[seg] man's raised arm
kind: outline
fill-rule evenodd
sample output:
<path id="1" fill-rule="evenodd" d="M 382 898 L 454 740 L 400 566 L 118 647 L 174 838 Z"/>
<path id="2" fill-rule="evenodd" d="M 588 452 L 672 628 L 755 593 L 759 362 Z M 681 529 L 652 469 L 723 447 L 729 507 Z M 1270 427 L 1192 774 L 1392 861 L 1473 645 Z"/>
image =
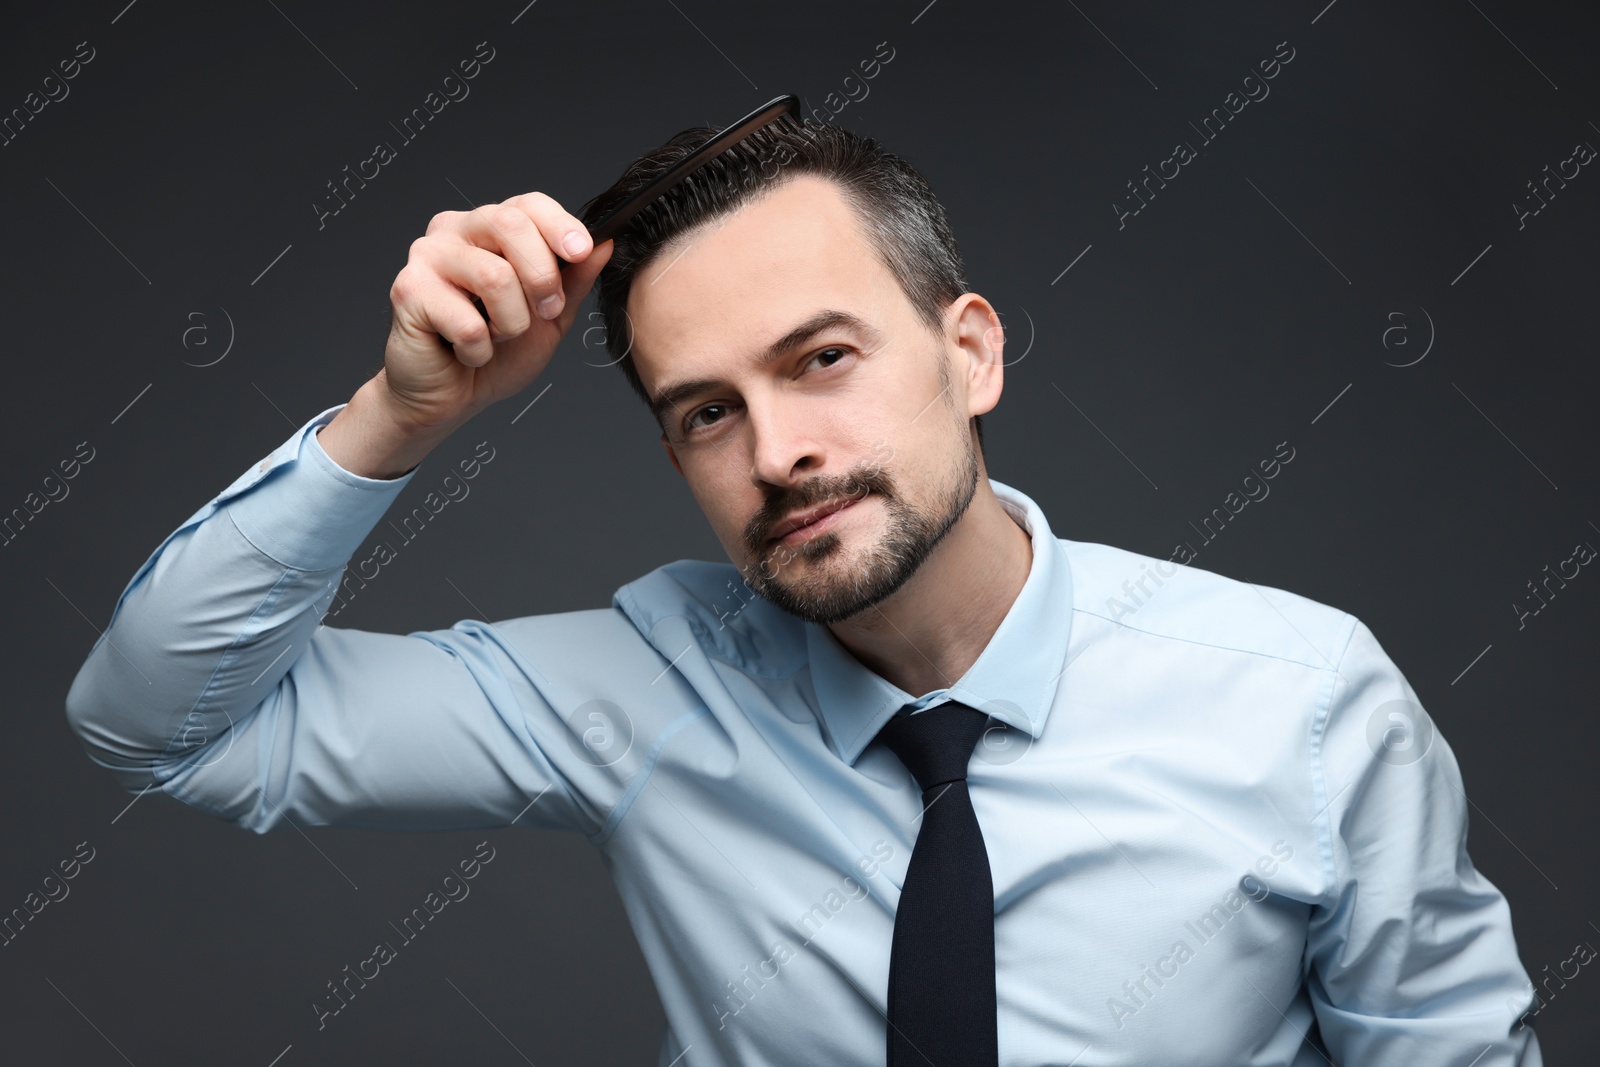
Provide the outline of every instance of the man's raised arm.
<path id="1" fill-rule="evenodd" d="M 621 769 L 599 767 L 545 742 L 564 733 L 563 708 L 600 676 L 605 687 L 646 684 L 659 666 L 626 619 L 613 609 L 533 616 L 499 625 L 466 621 L 448 629 L 397 636 L 321 626 L 348 560 L 432 448 L 484 408 L 523 389 L 543 370 L 611 250 L 593 249 L 584 226 L 549 198 L 535 192 L 499 204 L 436 216 L 390 290 L 395 313 L 382 370 L 345 405 L 323 411 L 171 533 L 131 578 L 67 694 L 67 716 L 91 756 L 131 792 L 153 788 L 260 832 L 290 816 L 309 823 L 429 828 L 503 825 L 549 792 L 524 821 L 593 830 Z M 589 659 L 595 648 L 609 649 L 604 671 Z M 572 264 L 563 276 L 552 245 Z M 484 302 L 489 321 L 470 302 L 474 293 Z"/>

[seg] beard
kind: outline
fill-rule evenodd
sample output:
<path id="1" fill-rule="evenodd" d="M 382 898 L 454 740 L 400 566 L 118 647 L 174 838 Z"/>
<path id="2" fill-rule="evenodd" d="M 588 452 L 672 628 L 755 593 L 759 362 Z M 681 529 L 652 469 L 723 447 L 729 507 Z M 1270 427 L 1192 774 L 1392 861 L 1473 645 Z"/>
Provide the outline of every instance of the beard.
<path id="1" fill-rule="evenodd" d="M 787 613 L 817 624 L 835 623 L 857 615 L 894 594 L 909 580 L 966 510 L 974 496 L 980 474 L 977 450 L 969 431 L 961 435 L 967 447 L 962 462 L 927 507 L 919 507 L 904 499 L 891 473 L 881 465 L 865 465 L 838 479 L 811 479 L 800 488 L 772 500 L 751 520 L 745 536 L 756 564 L 746 570 L 745 581 L 752 591 Z M 792 511 L 826 502 L 875 495 L 886 510 L 885 528 L 875 542 L 851 554 L 841 533 L 835 528 L 794 546 L 768 543 L 767 531 Z M 795 578 L 782 577 L 785 565 L 802 559 L 805 573 Z"/>

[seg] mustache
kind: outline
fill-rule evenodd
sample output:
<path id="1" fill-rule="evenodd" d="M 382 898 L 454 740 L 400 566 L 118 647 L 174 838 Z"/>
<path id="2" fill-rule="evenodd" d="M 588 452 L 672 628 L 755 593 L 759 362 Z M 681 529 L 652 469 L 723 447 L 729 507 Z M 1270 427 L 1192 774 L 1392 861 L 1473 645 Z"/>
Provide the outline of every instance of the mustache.
<path id="1" fill-rule="evenodd" d="M 873 492 L 893 496 L 893 482 L 880 466 L 854 471 L 837 479 L 812 478 L 795 489 L 788 490 L 768 500 L 747 525 L 745 533 L 747 543 L 757 552 L 765 545 L 770 530 L 792 512 L 834 500 L 858 500 Z"/>

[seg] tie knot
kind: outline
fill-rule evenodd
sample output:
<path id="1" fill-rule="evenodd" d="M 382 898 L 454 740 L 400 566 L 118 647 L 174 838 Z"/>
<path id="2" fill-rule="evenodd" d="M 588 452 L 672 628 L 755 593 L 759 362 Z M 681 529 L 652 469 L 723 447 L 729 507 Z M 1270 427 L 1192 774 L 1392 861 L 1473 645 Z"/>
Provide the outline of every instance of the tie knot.
<path id="1" fill-rule="evenodd" d="M 896 713 L 877 735 L 895 754 L 911 773 L 924 792 L 947 782 L 965 779 L 972 752 L 987 723 L 988 716 L 959 702 L 951 701 L 911 714 Z"/>

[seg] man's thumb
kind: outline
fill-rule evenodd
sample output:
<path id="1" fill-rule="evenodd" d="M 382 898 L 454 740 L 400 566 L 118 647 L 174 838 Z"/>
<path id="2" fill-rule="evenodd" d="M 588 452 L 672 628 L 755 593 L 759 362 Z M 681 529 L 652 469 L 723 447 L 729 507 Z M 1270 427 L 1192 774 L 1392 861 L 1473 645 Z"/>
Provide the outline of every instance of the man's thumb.
<path id="1" fill-rule="evenodd" d="M 566 268 L 563 272 L 562 286 L 565 298 L 563 309 L 555 320 L 562 335 L 569 330 L 583 303 L 599 274 L 609 260 L 614 249 L 614 239 L 608 239 L 593 249 L 585 259 Z"/>

